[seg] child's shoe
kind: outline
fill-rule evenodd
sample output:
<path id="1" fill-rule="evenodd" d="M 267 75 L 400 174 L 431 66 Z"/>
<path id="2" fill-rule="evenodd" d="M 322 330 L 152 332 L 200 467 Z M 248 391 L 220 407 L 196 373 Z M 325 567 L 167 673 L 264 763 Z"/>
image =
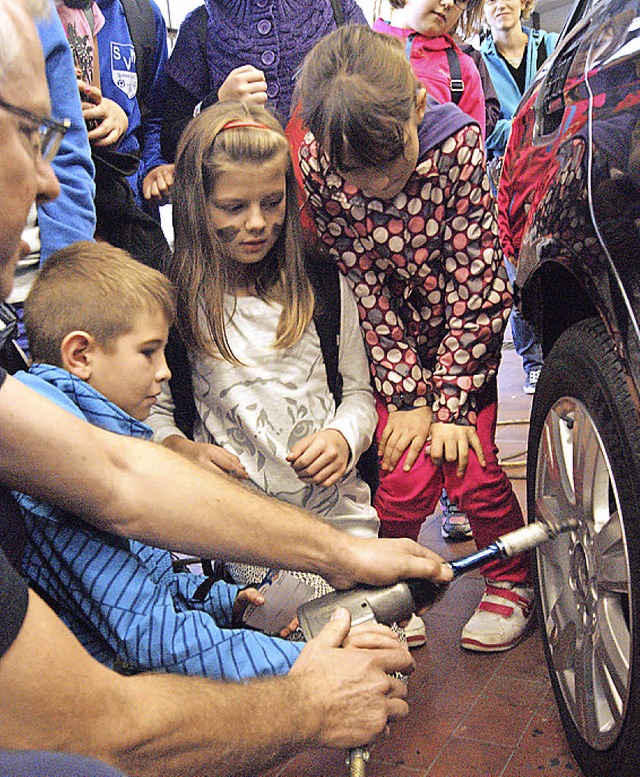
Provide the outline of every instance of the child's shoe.
<path id="1" fill-rule="evenodd" d="M 407 646 L 411 649 L 419 647 L 426 643 L 426 630 L 424 620 L 415 614 L 413 614 L 404 630 Z"/>
<path id="2" fill-rule="evenodd" d="M 449 499 L 445 489 L 443 489 L 440 499 L 440 505 L 442 513 L 441 536 L 447 541 L 452 542 L 467 541 L 473 538 L 472 531 L 466 513 L 460 510 L 456 504 Z"/>
<path id="3" fill-rule="evenodd" d="M 533 600 L 532 588 L 517 586 L 510 582 L 486 580 L 483 596 L 475 612 L 463 629 L 461 639 L 461 646 L 469 650 L 483 652 L 496 652 L 508 650 L 517 644 L 524 635 L 531 616 Z"/>

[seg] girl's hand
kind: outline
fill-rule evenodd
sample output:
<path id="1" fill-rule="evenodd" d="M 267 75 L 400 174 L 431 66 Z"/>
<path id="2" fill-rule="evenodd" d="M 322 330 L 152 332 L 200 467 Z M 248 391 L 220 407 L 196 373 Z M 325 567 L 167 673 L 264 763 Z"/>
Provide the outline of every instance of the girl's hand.
<path id="1" fill-rule="evenodd" d="M 248 474 L 238 457 L 217 445 L 192 441 L 178 435 L 172 435 L 164 440 L 163 445 L 179 453 L 206 468 L 217 471 L 221 470 L 226 473 L 242 479 L 249 478 Z"/>
<path id="2" fill-rule="evenodd" d="M 153 202 L 160 206 L 167 204 L 171 201 L 171 189 L 174 179 L 174 164 L 160 165 L 151 170 L 145 177 L 142 184 L 143 195 L 145 199 Z"/>
<path id="3" fill-rule="evenodd" d="M 218 101 L 226 101 L 243 102 L 256 105 L 264 105 L 267 100 L 267 86 L 264 73 L 251 65 L 244 65 L 231 71 L 218 91 Z"/>
<path id="4" fill-rule="evenodd" d="M 233 604 L 233 622 L 240 622 L 246 608 L 249 603 L 259 606 L 264 604 L 265 600 L 263 595 L 256 589 L 251 587 L 240 590 Z"/>
<path id="5" fill-rule="evenodd" d="M 431 408 L 425 406 L 410 410 L 389 412 L 387 423 L 378 443 L 378 455 L 381 459 L 381 469 L 387 471 L 393 471 L 407 448 L 409 448 L 403 467 L 403 471 L 409 471 L 417 459 L 424 447 L 431 430 L 432 416 Z"/>
<path id="6" fill-rule="evenodd" d="M 302 480 L 309 480 L 315 484 L 327 487 L 333 485 L 344 475 L 349 461 L 350 451 L 347 441 L 339 431 L 332 429 L 327 429 L 305 437 L 294 445 L 287 457 L 288 461 Z"/>
<path id="7" fill-rule="evenodd" d="M 128 119 L 123 109 L 116 102 L 101 96 L 100 102 L 96 103 L 87 98 L 96 97 L 101 91 L 95 87 L 87 87 L 83 94 L 81 90 L 83 116 L 89 130 L 88 137 L 91 144 L 98 146 L 115 146 L 121 139 L 128 127 Z"/>
<path id="8" fill-rule="evenodd" d="M 431 428 L 431 436 L 430 455 L 431 459 L 436 466 L 440 466 L 444 462 L 458 462 L 457 473 L 458 477 L 462 477 L 468 464 L 469 448 L 474 450 L 482 467 L 486 467 L 486 459 L 480 439 L 474 426 L 463 426 L 450 423 L 435 422 Z"/>

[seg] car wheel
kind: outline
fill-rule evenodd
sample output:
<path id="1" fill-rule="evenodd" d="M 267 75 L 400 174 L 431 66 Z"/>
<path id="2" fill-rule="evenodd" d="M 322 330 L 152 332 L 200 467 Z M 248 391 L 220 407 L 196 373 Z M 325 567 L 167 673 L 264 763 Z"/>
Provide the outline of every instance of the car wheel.
<path id="1" fill-rule="evenodd" d="M 640 665 L 640 429 L 627 380 L 601 320 L 591 319 L 573 325 L 560 337 L 545 360 L 532 407 L 527 478 L 529 518 L 549 523 L 574 519 L 576 528 L 535 551 L 533 565 L 543 644 L 558 708 L 572 752 L 588 777 L 637 777 L 640 773 L 640 697 L 637 677 Z"/>

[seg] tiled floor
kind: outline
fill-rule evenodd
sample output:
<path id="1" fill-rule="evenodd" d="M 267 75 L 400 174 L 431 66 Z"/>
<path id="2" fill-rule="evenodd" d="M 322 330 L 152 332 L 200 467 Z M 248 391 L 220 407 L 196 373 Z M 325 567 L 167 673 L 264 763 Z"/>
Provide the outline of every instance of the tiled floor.
<path id="1" fill-rule="evenodd" d="M 538 632 L 534 629 L 522 643 L 507 653 L 491 655 L 475 654 L 461 650 L 458 645 L 460 630 L 479 600 L 483 583 L 477 572 L 454 581 L 444 599 L 426 614 L 427 645 L 413 652 L 417 667 L 409 683 L 411 712 L 407 719 L 393 726 L 389 738 L 374 747 L 366 771 L 367 777 L 525 777 L 542 774 L 546 777 L 580 777 L 582 773 L 569 752 L 554 702 Z M 500 399 L 498 441 L 500 453 L 524 509 L 525 494 L 524 465 L 526 454 L 527 421 L 531 402 L 521 391 L 523 375 L 519 358 L 507 344 L 499 377 Z M 301 754 L 282 767 L 269 771 L 269 777 L 347 777 L 343 751 L 316 750 Z M 426 520 L 419 540 L 447 558 L 472 552 L 474 543 L 447 545 L 440 537 L 437 516 Z"/>

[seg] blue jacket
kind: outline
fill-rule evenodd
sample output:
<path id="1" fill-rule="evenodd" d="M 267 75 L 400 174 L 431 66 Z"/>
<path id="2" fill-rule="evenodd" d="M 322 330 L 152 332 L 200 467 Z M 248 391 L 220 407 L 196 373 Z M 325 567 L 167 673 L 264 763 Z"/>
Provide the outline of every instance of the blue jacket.
<path id="1" fill-rule="evenodd" d="M 166 81 L 165 68 L 168 57 L 167 30 L 161 11 L 153 0 L 149 0 L 155 20 L 156 32 L 156 50 L 155 73 L 149 95 L 145 95 L 149 111 L 143 122 L 137 98 L 138 81 L 135 63 L 135 51 L 125 15 L 120 0 L 96 0 L 105 18 L 105 24 L 97 35 L 100 67 L 100 83 L 103 95 L 117 103 L 126 113 L 129 123 L 128 128 L 116 150 L 126 153 L 141 154 L 141 162 L 139 172 L 129 180 L 139 205 L 143 207 L 142 183 L 146 175 L 156 167 L 166 163 L 160 151 L 160 132 L 163 103 L 166 92 Z"/>
<path id="2" fill-rule="evenodd" d="M 217 581 L 201 600 L 195 594 L 207 578 L 196 574 L 173 572 L 171 553 L 95 529 L 72 515 L 22 494 L 16 494 L 27 523 L 28 540 L 23 557 L 23 573 L 95 658 L 110 667 L 130 667 L 137 671 L 153 670 L 231 680 L 287 673 L 303 646 L 246 629 L 231 629 L 232 608 L 239 588 Z M 18 379 L 62 407 L 93 424 L 120 434 L 148 438 L 152 430 L 116 407 L 85 382 L 62 369 L 41 363 L 15 375 Z"/>
<path id="3" fill-rule="evenodd" d="M 498 53 L 491 35 L 482 42 L 480 49 L 486 64 L 501 106 L 500 115 L 493 131 L 486 141 L 487 154 L 489 158 L 503 155 L 506 147 L 511 127 L 512 118 L 523 95 L 519 90 L 516 83 L 502 58 Z M 525 84 L 526 88 L 530 85 L 534 78 L 538 68 L 538 53 L 541 46 L 545 47 L 545 58 L 549 56 L 553 50 L 558 38 L 558 34 L 523 27 L 523 31 L 527 34 L 528 38 Z"/>
<path id="4" fill-rule="evenodd" d="M 57 14 L 52 8 L 52 13 L 37 25 L 45 58 L 46 74 L 51 100 L 53 117 L 60 120 L 67 118 L 72 122 L 51 165 L 60 183 L 61 192 L 56 200 L 38 205 L 38 218 L 41 246 L 40 263 L 44 263 L 52 252 L 79 240 L 89 240 L 93 238 L 96 220 L 94 204 L 94 168 L 77 86 L 74 63 L 64 30 Z"/>

